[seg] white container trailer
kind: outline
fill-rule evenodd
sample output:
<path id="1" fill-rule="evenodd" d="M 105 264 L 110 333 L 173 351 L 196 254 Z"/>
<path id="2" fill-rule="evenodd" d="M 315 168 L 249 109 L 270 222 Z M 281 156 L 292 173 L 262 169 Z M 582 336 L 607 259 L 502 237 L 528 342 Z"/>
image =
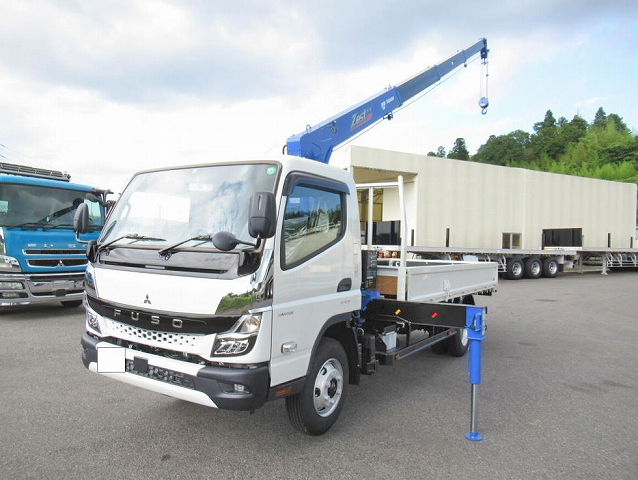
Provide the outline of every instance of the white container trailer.
<path id="1" fill-rule="evenodd" d="M 555 276 L 559 270 L 589 263 L 601 266 L 604 272 L 611 266 L 636 266 L 635 230 L 636 208 L 636 185 L 632 184 L 572 176 L 362 147 L 352 146 L 339 160 L 342 166 L 351 170 L 357 183 L 374 183 L 393 182 L 400 174 L 404 179 L 407 231 L 406 238 L 407 250 L 420 258 L 487 260 L 498 262 L 500 271 L 515 279 L 523 277 Z M 376 224 L 401 223 L 398 189 L 390 186 L 375 189 L 372 196 L 374 205 L 370 212 L 368 199 L 370 194 L 360 197 L 362 218 L 372 217 Z M 399 247 L 391 241 L 383 245 L 373 242 L 378 248 L 391 250 Z"/>

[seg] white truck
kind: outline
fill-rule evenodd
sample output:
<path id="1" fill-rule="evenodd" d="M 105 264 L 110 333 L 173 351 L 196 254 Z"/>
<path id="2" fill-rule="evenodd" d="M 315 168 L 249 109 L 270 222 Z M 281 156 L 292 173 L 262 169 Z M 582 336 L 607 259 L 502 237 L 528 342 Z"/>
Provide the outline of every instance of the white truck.
<path id="1" fill-rule="evenodd" d="M 271 399 L 284 398 L 292 425 L 309 434 L 322 434 L 332 426 L 344 405 L 349 384 L 359 384 L 360 374 L 373 374 L 378 364 L 389 364 L 427 347 L 458 356 L 465 355 L 469 342 L 482 336 L 484 309 L 473 305 L 472 294 L 491 294 L 497 286 L 497 264 L 489 262 L 407 261 L 405 251 L 399 259 L 377 260 L 376 252 L 362 248 L 356 186 L 350 173 L 327 164 L 329 154 L 320 156 L 324 163 L 304 158 L 306 134 L 342 131 L 337 118 L 329 120 L 330 127 L 318 126 L 288 141 L 288 150 L 296 155 L 283 155 L 275 159 L 227 162 L 144 171 L 134 175 L 108 217 L 99 240 L 87 245 L 86 296 L 86 331 L 81 338 L 83 363 L 90 371 L 163 394 L 215 408 L 253 411 Z M 400 92 L 387 91 L 341 115 L 351 136 L 371 117 L 387 113 L 390 105 L 401 106 Z M 87 207 L 79 205 L 74 222 L 77 234 L 88 229 Z M 462 64 L 464 51 L 449 59 L 450 69 Z M 483 40 L 473 47 L 476 53 L 486 48 Z M 408 85 L 415 95 L 413 81 Z"/>
<path id="2" fill-rule="evenodd" d="M 112 211 L 98 243 L 89 244 L 87 251 L 90 262 L 86 272 L 86 332 L 82 337 L 84 365 L 93 372 L 174 397 L 212 407 L 251 411 L 271 399 L 284 397 L 291 422 L 306 433 L 321 434 L 331 426 L 342 408 L 349 383 L 358 383 L 360 373 L 373 373 L 378 363 L 387 364 L 430 345 L 460 357 L 467 350 L 466 306 L 452 303 L 472 304 L 472 293 L 491 293 L 497 286 L 497 264 L 486 262 L 461 262 L 381 260 L 375 269 L 376 254 L 361 249 L 356 187 L 349 173 L 319 162 L 284 155 L 277 160 L 224 163 L 140 172 L 133 177 Z M 86 227 L 86 209 L 79 207 L 75 227 L 80 234 Z M 362 309 L 362 283 L 367 289 Z"/>

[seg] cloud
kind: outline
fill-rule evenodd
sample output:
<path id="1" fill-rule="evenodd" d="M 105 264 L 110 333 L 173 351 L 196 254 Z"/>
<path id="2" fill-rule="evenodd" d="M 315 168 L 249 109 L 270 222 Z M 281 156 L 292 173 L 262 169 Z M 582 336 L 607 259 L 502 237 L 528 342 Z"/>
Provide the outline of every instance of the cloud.
<path id="1" fill-rule="evenodd" d="M 0 142 L 47 167 L 67 169 L 75 179 L 117 189 L 136 170 L 158 166 L 214 161 L 222 158 L 279 152 L 286 138 L 389 86 L 396 84 L 485 36 L 490 49 L 489 114 L 483 117 L 477 104 L 480 95 L 478 63 L 474 63 L 406 109 L 354 142 L 364 145 L 423 153 L 443 145 L 448 151 L 457 137 L 464 137 L 472 152 L 492 134 L 505 134 L 517 128 L 530 130 L 550 107 L 557 116 L 570 116 L 579 99 L 595 97 L 620 102 L 620 106 L 638 104 L 626 95 L 636 89 L 617 84 L 635 61 L 637 2 L 555 1 L 546 0 L 486 3 L 372 0 L 347 2 L 299 0 L 295 2 L 246 0 L 241 2 L 112 0 L 104 3 L 79 0 L 36 1 L 8 0 L 0 4 L 0 136 Z M 605 104 L 605 111 L 623 114 L 629 125 L 638 124 L 627 111 Z"/>
<path id="2" fill-rule="evenodd" d="M 437 52 L 437 61 L 482 36 L 517 36 L 522 39 L 534 34 L 540 24 L 548 34 L 559 29 L 564 33 L 597 19 L 603 9 L 606 18 L 617 18 L 638 10 L 633 2 L 614 2 L 603 4 L 594 0 L 556 2 L 548 0 L 505 2 L 472 5 L 454 0 L 445 3 L 377 0 L 346 2 L 326 0 L 319 4 L 305 0 L 295 2 L 246 0 L 238 4 L 231 2 L 114 0 L 107 2 L 86 2 L 81 0 L 42 1 L 6 1 L 0 9 L 0 63 L 16 73 L 51 85 L 89 89 L 118 102 L 167 104 L 185 94 L 221 102 L 283 95 L 301 91 L 321 75 L 346 73 L 393 61 L 427 44 Z M 537 47 L 536 55 L 551 54 Z"/>
<path id="3" fill-rule="evenodd" d="M 304 49 L 305 40 L 289 29 L 283 28 L 290 18 L 282 8 L 269 9 L 264 16 L 254 8 L 250 15 L 243 15 L 241 9 L 215 11 L 202 18 L 199 14 L 203 7 L 188 10 L 189 3 L 171 2 L 147 2 L 139 1 L 110 2 L 107 10 L 102 3 L 72 2 L 10 2 L 2 11 L 0 23 L 0 41 L 4 46 L 0 53 L 0 62 L 14 71 L 48 84 L 92 89 L 106 97 L 125 102 L 150 103 L 169 101 L 176 95 L 194 95 L 215 99 L 254 98 L 283 91 L 290 86 L 290 69 L 283 68 Z"/>

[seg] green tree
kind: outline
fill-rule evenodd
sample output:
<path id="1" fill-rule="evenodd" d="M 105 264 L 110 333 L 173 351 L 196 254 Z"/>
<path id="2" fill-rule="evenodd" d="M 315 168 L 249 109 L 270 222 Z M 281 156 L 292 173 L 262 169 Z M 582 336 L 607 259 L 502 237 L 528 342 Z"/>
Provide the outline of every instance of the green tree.
<path id="1" fill-rule="evenodd" d="M 499 165 L 521 166 L 527 164 L 530 156 L 530 134 L 522 130 L 516 130 L 506 135 L 494 136 L 490 136 L 487 142 L 479 148 L 476 154 L 471 159 L 478 162 Z"/>
<path id="2" fill-rule="evenodd" d="M 612 113 L 607 117 L 608 123 L 613 123 L 616 130 L 622 133 L 630 133 L 629 129 L 623 120 L 620 116 L 614 113 Z"/>
<path id="3" fill-rule="evenodd" d="M 619 181 L 638 183 L 638 136 L 631 132 L 621 117 L 614 113 L 607 115 L 602 106 L 597 111 L 593 122 L 589 124 L 577 114 L 569 122 L 564 116 L 556 120 L 551 110 L 547 110 L 543 121 L 533 124 L 534 133 L 530 134 L 522 130 L 516 130 L 506 135 L 491 135 L 471 158 L 472 161 L 516 167 Z M 451 159 L 456 149 L 454 147 L 449 156 Z"/>
<path id="4" fill-rule="evenodd" d="M 470 155 L 468 150 L 466 146 L 465 138 L 457 138 L 452 149 L 450 151 L 447 156 L 447 158 L 453 159 L 466 160 L 470 160 Z"/>
<path id="5" fill-rule="evenodd" d="M 578 142 L 586 133 L 588 128 L 588 123 L 583 118 L 576 114 L 571 121 L 566 123 L 562 125 L 559 131 L 560 140 L 565 144 L 574 143 Z"/>
<path id="6" fill-rule="evenodd" d="M 443 146 L 439 146 L 435 155 L 436 156 L 441 158 L 445 158 L 446 154 L 445 149 Z"/>
<path id="7" fill-rule="evenodd" d="M 532 135 L 532 146 L 537 157 L 537 159 L 541 159 L 542 155 L 545 154 L 551 159 L 556 160 L 558 156 L 564 152 L 564 144 L 559 134 L 559 126 L 551 110 L 547 110 L 543 121 L 534 124 L 535 135 Z M 564 126 L 566 120 L 563 118 L 561 122 Z"/>
<path id="8" fill-rule="evenodd" d="M 600 106 L 595 115 L 594 120 L 592 124 L 593 127 L 604 128 L 606 127 L 607 123 L 607 116 L 605 112 L 602 107 L 601 108 Z"/>

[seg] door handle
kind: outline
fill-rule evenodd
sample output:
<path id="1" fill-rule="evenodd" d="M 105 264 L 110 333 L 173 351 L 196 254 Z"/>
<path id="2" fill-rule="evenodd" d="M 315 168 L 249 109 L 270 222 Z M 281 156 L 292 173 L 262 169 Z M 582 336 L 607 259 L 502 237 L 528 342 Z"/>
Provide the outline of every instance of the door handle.
<path id="1" fill-rule="evenodd" d="M 337 292 L 349 291 L 350 290 L 352 286 L 352 282 L 351 278 L 343 278 L 339 283 L 337 287 Z"/>

